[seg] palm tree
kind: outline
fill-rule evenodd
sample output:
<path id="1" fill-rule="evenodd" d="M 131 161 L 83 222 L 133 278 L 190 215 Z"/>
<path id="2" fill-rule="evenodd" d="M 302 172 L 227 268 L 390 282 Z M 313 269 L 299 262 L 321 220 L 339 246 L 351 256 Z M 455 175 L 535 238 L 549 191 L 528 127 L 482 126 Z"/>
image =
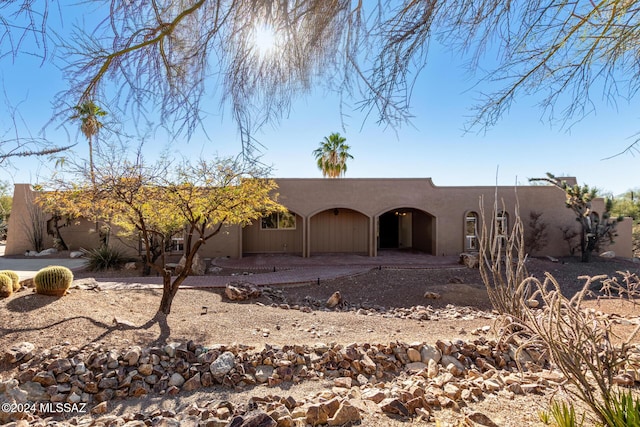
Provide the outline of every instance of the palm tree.
<path id="1" fill-rule="evenodd" d="M 335 178 L 340 178 L 347 170 L 346 161 L 354 157 L 347 151 L 351 148 L 346 143 L 346 138 L 342 137 L 339 133 L 333 133 L 320 142 L 320 147 L 312 152 L 317 161 L 317 167 L 321 170 L 324 177 Z"/>
<path id="2" fill-rule="evenodd" d="M 92 101 L 88 100 L 81 104 L 73 107 L 76 113 L 70 119 L 75 120 L 79 119 L 81 123 L 80 129 L 88 141 L 89 147 L 89 152 L 90 174 L 91 180 L 95 185 L 95 178 L 93 156 L 93 137 L 97 135 L 99 130 L 103 125 L 98 118 L 108 114 Z"/>

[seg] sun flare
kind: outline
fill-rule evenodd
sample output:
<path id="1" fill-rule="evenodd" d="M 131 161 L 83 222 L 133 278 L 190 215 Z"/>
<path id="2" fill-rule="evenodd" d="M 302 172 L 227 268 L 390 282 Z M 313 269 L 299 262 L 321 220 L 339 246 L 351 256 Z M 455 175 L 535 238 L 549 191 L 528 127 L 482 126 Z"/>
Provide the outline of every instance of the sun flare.
<path id="1" fill-rule="evenodd" d="M 256 27 L 254 35 L 254 43 L 257 51 L 260 56 L 268 56 L 272 54 L 276 48 L 278 43 L 277 36 L 274 28 L 271 25 L 265 24 Z"/>

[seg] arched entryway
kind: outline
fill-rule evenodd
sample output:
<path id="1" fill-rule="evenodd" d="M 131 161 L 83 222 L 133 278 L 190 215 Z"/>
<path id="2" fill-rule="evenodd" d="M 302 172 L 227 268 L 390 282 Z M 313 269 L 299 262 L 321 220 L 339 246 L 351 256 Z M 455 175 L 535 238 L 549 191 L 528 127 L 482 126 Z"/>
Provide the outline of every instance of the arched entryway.
<path id="1" fill-rule="evenodd" d="M 315 253 L 368 253 L 369 219 L 366 215 L 354 210 L 346 208 L 332 208 L 320 212 L 314 215 L 310 219 L 310 231 L 309 235 L 311 256 Z"/>
<path id="2" fill-rule="evenodd" d="M 435 218 L 430 214 L 419 209 L 403 207 L 387 211 L 379 215 L 377 223 L 377 249 L 413 249 L 422 251 L 431 254 L 435 254 Z"/>

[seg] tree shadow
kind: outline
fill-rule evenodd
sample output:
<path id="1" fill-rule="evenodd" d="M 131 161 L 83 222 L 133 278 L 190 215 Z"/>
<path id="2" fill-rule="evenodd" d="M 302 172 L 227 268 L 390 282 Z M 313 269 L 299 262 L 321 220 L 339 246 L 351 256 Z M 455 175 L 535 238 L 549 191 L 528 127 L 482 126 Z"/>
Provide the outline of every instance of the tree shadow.
<path id="1" fill-rule="evenodd" d="M 80 316 L 70 317 L 44 326 L 21 328 L 7 328 L 0 326 L 0 336 L 6 338 L 12 335 L 19 335 L 26 332 L 39 331 L 44 330 L 73 321 L 84 320 L 91 323 L 95 326 L 104 329 L 104 331 L 83 344 L 78 350 L 76 354 L 81 352 L 92 344 L 101 341 L 109 335 L 117 331 L 128 330 L 147 330 L 158 324 L 160 331 L 158 337 L 153 341 L 149 343 L 150 346 L 165 344 L 170 336 L 171 332 L 167 319 L 167 315 L 162 313 L 156 313 L 153 317 L 143 324 L 138 326 L 129 323 L 117 322 L 114 324 L 109 324 L 99 321 L 87 316 Z"/>
<path id="2" fill-rule="evenodd" d="M 17 297 L 15 297 L 6 304 L 6 307 L 9 311 L 19 313 L 24 313 L 40 309 L 58 300 L 61 297 L 43 295 L 33 292 Z"/>

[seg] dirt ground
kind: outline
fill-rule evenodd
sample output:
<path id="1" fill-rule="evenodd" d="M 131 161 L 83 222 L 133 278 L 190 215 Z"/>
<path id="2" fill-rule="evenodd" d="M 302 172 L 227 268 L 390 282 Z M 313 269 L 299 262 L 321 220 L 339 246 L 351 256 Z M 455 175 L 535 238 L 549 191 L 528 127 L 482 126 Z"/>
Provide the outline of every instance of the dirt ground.
<path id="1" fill-rule="evenodd" d="M 63 298 L 42 296 L 25 289 L 0 302 L 0 348 L 6 348 L 15 342 L 29 341 L 40 350 L 60 346 L 62 353 L 88 347 L 95 348 L 123 349 L 133 345 L 149 346 L 160 341 L 193 341 L 206 344 L 239 343 L 261 348 L 266 344 L 363 343 L 413 342 L 422 341 L 432 343 L 439 339 L 468 338 L 474 329 L 492 325 L 491 306 L 478 271 L 461 267 L 441 269 L 374 269 L 362 275 L 303 285 L 274 286 L 260 298 L 238 303 L 227 300 L 222 289 L 182 289 L 177 293 L 166 329 L 151 321 L 160 303 L 161 290 L 140 290 L 122 291 L 91 289 L 97 273 L 77 273 L 77 283 L 88 289 L 73 289 Z M 578 276 L 604 274 L 612 276 L 623 270 L 638 274 L 640 265 L 626 260 L 595 260 L 587 265 L 571 258 L 554 264 L 546 259 L 530 259 L 527 265 L 529 273 L 542 279 L 547 271 L 561 283 L 564 294 L 572 295 L 585 283 Z M 543 403 L 518 399 L 514 401 L 497 403 L 483 402 L 479 409 L 496 413 L 496 404 L 500 409 L 496 416 L 505 420 L 504 425 L 538 425 L 533 408 Z M 624 317 L 639 317 L 640 309 L 634 303 L 595 297 L 586 302 L 587 306 Z M 340 310 L 325 309 L 323 303 L 336 291 L 340 291 L 344 301 Z M 417 306 L 424 306 L 429 315 L 424 321 L 402 316 Z M 509 415 L 512 410 L 524 411 L 520 421 L 527 419 L 525 424 L 510 424 Z M 15 367 L 0 364 L 0 379 L 11 377 Z M 404 422 L 375 421 L 374 417 L 363 425 L 408 425 Z M 300 385 L 300 393 L 316 392 L 323 384 Z M 425 299 L 426 291 L 439 294 L 439 299 Z M 136 405 L 136 402 L 122 402 L 120 406 Z M 238 276 L 243 280 L 250 280 L 250 276 Z M 300 310 L 298 305 L 312 308 Z"/>

